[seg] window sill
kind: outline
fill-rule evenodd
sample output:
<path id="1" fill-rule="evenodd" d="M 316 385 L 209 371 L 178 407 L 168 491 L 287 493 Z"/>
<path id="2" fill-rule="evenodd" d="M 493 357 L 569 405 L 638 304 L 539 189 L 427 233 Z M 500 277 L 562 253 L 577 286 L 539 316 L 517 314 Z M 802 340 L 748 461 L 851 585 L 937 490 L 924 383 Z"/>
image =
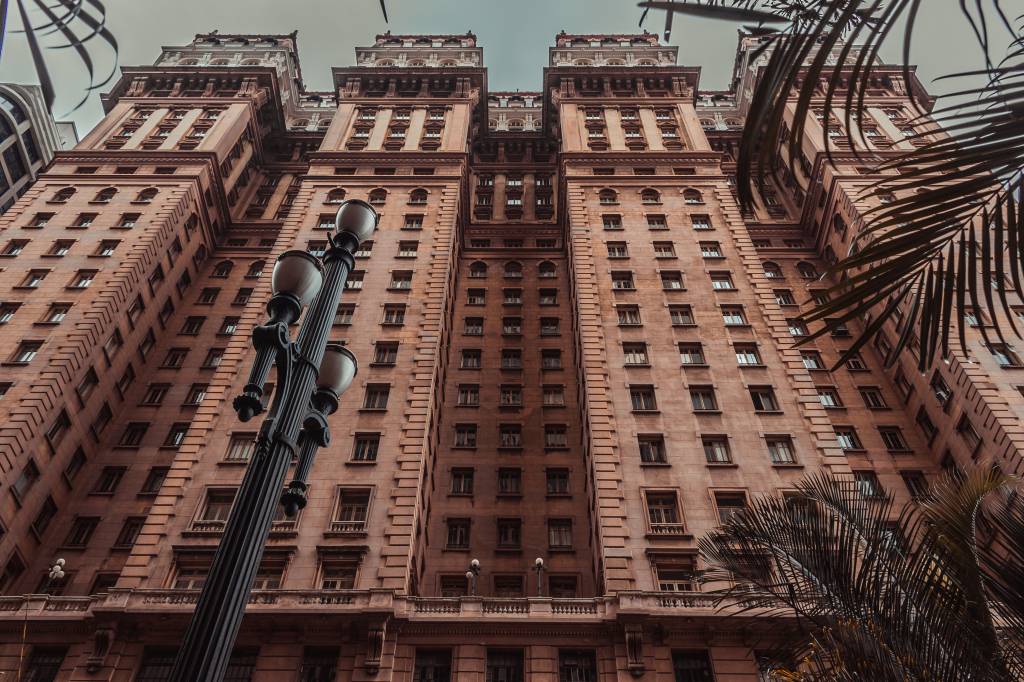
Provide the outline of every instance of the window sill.
<path id="1" fill-rule="evenodd" d="M 754 413 L 760 415 L 780 415 L 784 414 L 784 410 L 755 410 Z"/>
<path id="2" fill-rule="evenodd" d="M 764 369 L 768 366 L 762 363 L 758 363 L 756 364 L 738 364 L 737 366 L 741 369 Z"/>
<path id="3" fill-rule="evenodd" d="M 894 455 L 907 455 L 915 453 L 913 450 L 908 448 L 904 449 L 895 449 L 887 448 L 887 452 Z"/>
<path id="4" fill-rule="evenodd" d="M 834 411 L 843 412 L 847 411 L 847 407 L 843 405 L 828 406 L 822 405 L 823 409 L 830 411 Z"/>
<path id="5" fill-rule="evenodd" d="M 459 403 L 455 405 L 458 408 L 479 408 L 480 404 L 479 403 L 475 404 L 465 404 Z"/>
<path id="6" fill-rule="evenodd" d="M 893 409 L 889 406 L 873 407 L 869 406 L 866 408 L 871 411 L 878 412 L 890 411 Z"/>
<path id="7" fill-rule="evenodd" d="M 359 412 L 364 413 L 382 413 L 387 412 L 387 408 L 373 408 L 363 407 L 358 409 Z"/>
<path id="8" fill-rule="evenodd" d="M 454 497 L 467 498 L 472 499 L 473 495 L 472 493 L 461 493 L 449 492 L 448 495 L 450 497 Z"/>
<path id="9" fill-rule="evenodd" d="M 710 468 L 719 469 L 725 469 L 738 468 L 738 464 L 734 462 L 706 462 L 706 467 Z"/>
<path id="10" fill-rule="evenodd" d="M 564 409 L 568 406 L 564 404 L 543 404 L 541 409 Z"/>
<path id="11" fill-rule="evenodd" d="M 522 547 L 501 547 L 499 546 L 494 549 L 495 554 L 521 554 L 523 550 Z"/>
<path id="12" fill-rule="evenodd" d="M 696 409 L 692 412 L 697 415 L 722 415 L 722 410 L 718 409 L 712 409 L 708 410 L 706 409 L 698 410 Z"/>
<path id="13" fill-rule="evenodd" d="M 354 466 L 359 467 L 368 466 L 372 466 L 377 464 L 377 460 L 349 460 L 343 463 L 346 466 Z"/>
<path id="14" fill-rule="evenodd" d="M 548 552 L 552 554 L 573 554 L 577 551 L 572 547 L 549 547 Z"/>
<path id="15" fill-rule="evenodd" d="M 772 467 L 778 469 L 803 469 L 804 465 L 797 463 L 772 463 Z"/>
<path id="16" fill-rule="evenodd" d="M 665 468 L 672 467 L 670 463 L 666 461 L 662 462 L 646 462 L 642 461 L 638 464 L 642 467 L 661 468 Z"/>
<path id="17" fill-rule="evenodd" d="M 33 326 L 42 327 L 55 327 L 61 324 L 60 322 L 38 321 L 33 323 Z"/>
<path id="18" fill-rule="evenodd" d="M 653 533 L 649 531 L 644 536 L 649 540 L 656 540 L 660 539 L 669 540 L 682 540 L 691 541 L 695 538 L 692 534 L 684 532 L 678 533 Z"/>
<path id="19" fill-rule="evenodd" d="M 568 451 L 570 448 L 566 445 L 562 446 L 544 446 L 544 450 L 547 452 L 556 451 Z"/>
<path id="20" fill-rule="evenodd" d="M 749 329 L 753 326 L 747 322 L 743 324 L 725 324 L 724 327 L 731 329 Z"/>
<path id="21" fill-rule="evenodd" d="M 31 362 L 11 361 L 6 361 L 0 364 L 0 366 L 4 366 L 19 367 L 28 366 Z"/>
<path id="22" fill-rule="evenodd" d="M 652 363 L 624 363 L 624 367 L 627 369 L 632 368 L 650 368 Z"/>
<path id="23" fill-rule="evenodd" d="M 369 534 L 364 530 L 362 531 L 341 532 L 337 531 L 325 531 L 322 536 L 329 539 L 336 538 L 365 538 Z"/>
<path id="24" fill-rule="evenodd" d="M 459 450 L 470 450 L 472 451 L 477 449 L 476 445 L 471 446 L 467 445 L 453 445 L 450 449 Z"/>
<path id="25" fill-rule="evenodd" d="M 705 363 L 680 363 L 680 367 L 685 368 L 709 368 L 709 364 Z"/>
<path id="26" fill-rule="evenodd" d="M 867 454 L 867 449 L 862 447 L 858 447 L 856 448 L 841 448 L 844 453 L 863 454 Z"/>
<path id="27" fill-rule="evenodd" d="M 520 445 L 521 446 L 500 446 L 500 445 L 496 448 L 498 451 L 515 452 L 522 452 L 524 448 Z"/>
<path id="28" fill-rule="evenodd" d="M 495 496 L 500 499 L 502 498 L 509 499 L 521 499 L 523 495 L 521 492 L 508 492 L 504 493 L 498 492 Z"/>

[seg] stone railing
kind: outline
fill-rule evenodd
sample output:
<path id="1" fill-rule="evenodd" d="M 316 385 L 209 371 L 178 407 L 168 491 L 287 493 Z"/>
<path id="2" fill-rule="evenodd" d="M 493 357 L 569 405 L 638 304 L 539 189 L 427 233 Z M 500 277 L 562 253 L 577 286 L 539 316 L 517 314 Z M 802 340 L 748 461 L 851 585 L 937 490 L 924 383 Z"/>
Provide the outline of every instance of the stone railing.
<path id="1" fill-rule="evenodd" d="M 312 611 L 323 614 L 356 614 L 368 611 L 393 614 L 396 618 L 412 620 L 442 620 L 454 617 L 508 620 L 546 619 L 596 623 L 615 619 L 621 614 L 679 615 L 689 617 L 711 617 L 717 615 L 714 596 L 698 592 L 622 592 L 605 597 L 589 598 L 561 598 L 539 597 L 510 598 L 472 597 L 410 597 L 382 590 L 256 590 L 251 593 L 247 612 L 253 614 L 271 614 L 291 611 L 305 613 Z M 94 612 L 185 613 L 191 612 L 199 598 L 199 590 L 153 589 L 120 590 L 115 588 L 108 593 L 86 597 L 67 597 L 44 595 L 0 597 L 0 620 L 15 618 L 58 618 L 91 616 Z"/>

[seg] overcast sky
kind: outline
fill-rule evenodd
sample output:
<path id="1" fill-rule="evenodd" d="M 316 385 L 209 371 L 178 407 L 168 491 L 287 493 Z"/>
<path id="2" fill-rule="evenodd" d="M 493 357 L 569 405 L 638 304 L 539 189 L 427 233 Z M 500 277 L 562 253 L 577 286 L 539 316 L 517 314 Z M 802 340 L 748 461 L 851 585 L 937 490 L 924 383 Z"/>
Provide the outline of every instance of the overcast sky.
<path id="1" fill-rule="evenodd" d="M 640 13 L 635 0 L 387 0 L 391 23 L 385 25 L 377 0 L 104 0 L 108 13 L 108 24 L 120 43 L 120 66 L 152 64 L 163 45 L 182 45 L 197 33 L 217 29 L 225 33 L 288 33 L 296 29 L 304 81 L 309 89 L 330 89 L 330 67 L 352 64 L 355 46 L 372 44 L 374 35 L 389 29 L 396 33 L 461 33 L 472 29 L 483 49 L 491 90 L 538 89 L 547 52 L 557 31 L 611 33 L 636 31 Z M 927 87 L 938 75 L 981 66 L 974 40 L 965 34 L 956 0 L 928 0 L 922 12 L 912 54 Z M 671 43 L 679 46 L 679 63 L 702 67 L 701 86 L 707 90 L 727 87 L 736 45 L 736 27 L 730 23 L 677 17 Z M 57 114 L 63 114 L 76 102 L 87 82 L 80 64 L 64 57 L 71 51 L 50 51 L 59 56 L 52 73 L 58 89 Z M 22 37 L 9 34 L 0 63 L 0 81 L 36 82 Z M 94 94 L 86 105 L 72 115 L 81 137 L 103 116 L 98 94 Z M 645 27 L 660 34 L 664 13 L 651 11 Z M 1024 15 L 1024 0 L 1002 1 L 1009 16 Z M 899 51 L 892 46 L 887 57 L 895 61 Z"/>

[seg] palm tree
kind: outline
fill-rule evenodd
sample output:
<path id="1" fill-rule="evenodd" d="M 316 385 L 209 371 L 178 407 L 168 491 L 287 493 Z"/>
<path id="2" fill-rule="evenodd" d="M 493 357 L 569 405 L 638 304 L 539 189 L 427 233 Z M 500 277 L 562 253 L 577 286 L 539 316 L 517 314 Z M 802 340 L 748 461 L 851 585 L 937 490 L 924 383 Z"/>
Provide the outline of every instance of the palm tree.
<path id="1" fill-rule="evenodd" d="M 1024 33 L 1003 10 L 998 0 L 979 0 L 970 3 L 945 1 L 960 8 L 966 34 L 977 39 L 980 69 L 946 77 L 964 83 L 966 78 L 984 78 L 982 87 L 960 87 L 932 115 L 947 133 L 930 140 L 923 131 L 911 137 L 916 149 L 869 160 L 878 170 L 899 169 L 898 175 L 885 175 L 873 185 L 870 193 L 898 197 L 866 213 L 867 225 L 852 243 L 850 253 L 830 270 L 842 280 L 829 290 L 830 300 L 809 310 L 803 319 L 824 321 L 826 327 L 800 341 L 804 344 L 854 319 L 873 318 L 839 363 L 854 353 L 901 309 L 905 316 L 900 339 L 888 358 L 890 365 L 915 334 L 921 343 L 920 369 L 929 367 L 937 355 L 948 356 L 954 326 L 962 346 L 966 313 L 982 318 L 982 309 L 993 323 L 991 331 L 980 329 L 987 343 L 990 333 L 1003 343 L 1007 332 L 1022 337 L 1007 302 L 1008 291 L 1024 297 Z M 859 122 L 879 51 L 887 41 L 902 41 L 903 63 L 907 65 L 916 18 L 929 9 L 921 0 L 679 0 L 639 3 L 643 8 L 744 22 L 749 32 L 762 38 L 762 52 L 769 56 L 754 94 L 741 139 L 737 163 L 737 188 L 741 204 L 751 205 L 754 187 L 776 172 L 779 162 L 793 167 L 800 160 L 799 145 L 813 98 L 824 98 L 824 109 L 845 108 L 847 138 L 857 135 L 850 121 Z M 795 102 L 792 132 L 782 140 L 786 105 Z M 913 101 L 923 120 L 924 103 Z M 828 118 L 822 134 L 829 136 Z"/>
<path id="2" fill-rule="evenodd" d="M 82 96 L 68 113 L 78 110 L 95 91 L 111 82 L 117 73 L 118 42 L 107 26 L 107 11 L 101 0 L 15 0 L 22 28 L 10 32 L 24 34 L 48 109 L 52 112 L 56 93 L 44 49 L 72 49 L 79 61 L 86 70 L 89 82 Z M 93 66 L 97 51 L 105 47 L 112 52 L 112 67 L 105 76 L 98 78 Z M 8 37 L 8 18 L 11 0 L 0 0 L 0 58 Z M 385 0 L 378 0 L 385 23 L 389 22 Z M 44 45 L 49 36 L 57 36 L 55 44 Z"/>
<path id="3" fill-rule="evenodd" d="M 715 590 L 721 606 L 740 613 L 753 610 L 790 617 L 795 633 L 775 654 L 774 679 L 808 680 L 935 681 L 1010 681 L 1024 678 L 1024 510 L 1018 481 L 995 470 L 980 469 L 944 478 L 924 497 L 898 510 L 883 490 L 868 482 L 820 475 L 806 479 L 792 496 L 760 498 L 700 541 L 701 552 L 710 567 L 703 580 L 722 586 Z"/>

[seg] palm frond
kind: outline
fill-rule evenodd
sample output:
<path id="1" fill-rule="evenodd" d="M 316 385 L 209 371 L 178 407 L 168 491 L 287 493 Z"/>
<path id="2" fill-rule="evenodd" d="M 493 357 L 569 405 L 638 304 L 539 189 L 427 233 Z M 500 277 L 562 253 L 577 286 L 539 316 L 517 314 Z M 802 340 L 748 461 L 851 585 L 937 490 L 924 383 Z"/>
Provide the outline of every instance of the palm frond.
<path id="1" fill-rule="evenodd" d="M 768 497 L 757 500 L 700 541 L 701 552 L 710 567 L 704 578 L 724 607 L 795 617 L 803 632 L 791 643 L 791 657 L 803 661 L 798 679 L 945 680 L 1004 680 L 1021 673 L 1021 642 L 1006 642 L 1004 624 L 1018 622 L 988 608 L 988 598 L 1019 607 L 1023 582 L 1011 582 L 1020 571 L 1007 573 L 998 586 L 1006 595 L 997 596 L 986 575 L 1003 570 L 999 564 L 985 565 L 974 530 L 983 499 L 1008 491 L 1012 481 L 998 472 L 977 471 L 963 479 L 940 484 L 927 504 L 896 509 L 888 497 L 866 497 L 855 480 L 818 475 L 805 480 L 790 499 Z M 1004 514 L 1002 528 L 1013 530 L 1013 515 Z M 1011 544 L 1021 537 L 1006 533 Z"/>
<path id="2" fill-rule="evenodd" d="M 82 96 L 67 113 L 73 113 L 85 103 L 92 92 L 109 84 L 117 73 L 118 42 L 106 24 L 106 8 L 100 0 L 17 0 L 21 28 L 11 32 L 24 34 L 47 106 L 52 112 L 56 96 L 55 84 L 51 75 L 45 50 L 72 50 L 89 77 Z M 112 55 L 110 71 L 101 77 L 96 74 L 94 61 L 95 50 L 109 50 Z M 0 0 L 0 55 L 5 47 L 7 37 L 8 0 Z"/>

